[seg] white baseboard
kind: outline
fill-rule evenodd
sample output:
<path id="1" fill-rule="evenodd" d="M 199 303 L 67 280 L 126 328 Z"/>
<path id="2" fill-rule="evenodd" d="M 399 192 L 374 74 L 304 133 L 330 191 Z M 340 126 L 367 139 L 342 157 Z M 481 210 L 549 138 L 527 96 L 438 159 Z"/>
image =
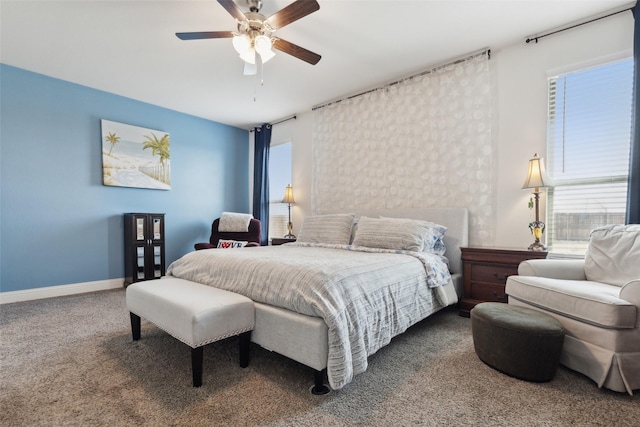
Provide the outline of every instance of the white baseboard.
<path id="1" fill-rule="evenodd" d="M 76 294 L 105 290 L 112 289 L 123 288 L 124 278 L 105 280 L 47 287 L 5 292 L 0 292 L 0 304 L 4 304 L 25 301 Z"/>

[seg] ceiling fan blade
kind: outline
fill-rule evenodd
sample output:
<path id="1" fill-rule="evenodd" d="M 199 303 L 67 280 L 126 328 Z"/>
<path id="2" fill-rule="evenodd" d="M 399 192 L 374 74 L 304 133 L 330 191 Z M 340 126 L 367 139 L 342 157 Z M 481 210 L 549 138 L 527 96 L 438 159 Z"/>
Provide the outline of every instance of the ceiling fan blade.
<path id="1" fill-rule="evenodd" d="M 274 14 L 266 20 L 273 29 L 279 29 L 320 9 L 319 3 L 315 0 L 297 0 Z"/>
<path id="2" fill-rule="evenodd" d="M 230 31 L 213 31 L 209 32 L 194 32 L 176 33 L 176 35 L 179 39 L 184 40 L 211 39 L 212 38 L 230 38 L 234 37 L 234 33 Z"/>
<path id="3" fill-rule="evenodd" d="M 227 11 L 229 13 L 238 21 L 243 21 L 247 19 L 243 11 L 235 4 L 233 0 L 218 0 L 219 4 L 221 4 Z"/>
<path id="4" fill-rule="evenodd" d="M 320 60 L 321 56 L 315 53 L 294 44 L 285 40 L 279 38 L 274 41 L 273 46 L 276 49 L 309 63 L 313 65 L 317 64 Z"/>

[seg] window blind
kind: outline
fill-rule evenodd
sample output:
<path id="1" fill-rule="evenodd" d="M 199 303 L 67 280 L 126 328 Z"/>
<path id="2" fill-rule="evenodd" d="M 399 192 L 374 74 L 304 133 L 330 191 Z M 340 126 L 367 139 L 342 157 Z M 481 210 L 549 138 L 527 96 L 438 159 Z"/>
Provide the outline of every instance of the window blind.
<path id="1" fill-rule="evenodd" d="M 608 224 L 623 224 L 625 220 L 628 171 L 630 150 L 633 76 L 633 60 L 631 58 L 554 77 L 549 80 L 547 169 L 554 186 L 548 192 L 547 217 L 547 231 L 548 245 L 553 252 L 572 253 L 585 253 L 590 231 L 596 227 Z"/>

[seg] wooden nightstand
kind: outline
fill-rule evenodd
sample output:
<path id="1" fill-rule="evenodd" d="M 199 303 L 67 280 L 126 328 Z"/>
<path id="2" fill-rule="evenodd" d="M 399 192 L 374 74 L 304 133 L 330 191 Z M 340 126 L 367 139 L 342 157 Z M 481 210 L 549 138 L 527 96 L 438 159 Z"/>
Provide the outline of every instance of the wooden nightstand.
<path id="1" fill-rule="evenodd" d="M 272 246 L 281 245 L 287 243 L 294 242 L 297 240 L 294 238 L 272 238 L 271 240 L 271 244 Z"/>
<path id="2" fill-rule="evenodd" d="M 483 302 L 508 302 L 505 292 L 505 286 L 508 276 L 517 274 L 518 266 L 520 262 L 530 259 L 546 258 L 548 252 L 538 252 L 521 249 L 478 247 L 463 247 L 461 258 L 463 265 L 463 272 L 464 294 L 460 304 L 460 316 L 469 317 L 470 310 L 477 304 Z"/>

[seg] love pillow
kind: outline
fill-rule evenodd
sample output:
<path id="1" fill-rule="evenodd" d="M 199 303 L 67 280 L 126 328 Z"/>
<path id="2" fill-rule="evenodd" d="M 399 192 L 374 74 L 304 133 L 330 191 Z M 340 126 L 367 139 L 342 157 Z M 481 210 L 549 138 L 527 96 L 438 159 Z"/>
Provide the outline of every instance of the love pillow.
<path id="1" fill-rule="evenodd" d="M 228 240 L 220 239 L 218 242 L 217 248 L 225 249 L 236 248 L 241 248 L 247 245 L 248 241 L 242 241 Z"/>

